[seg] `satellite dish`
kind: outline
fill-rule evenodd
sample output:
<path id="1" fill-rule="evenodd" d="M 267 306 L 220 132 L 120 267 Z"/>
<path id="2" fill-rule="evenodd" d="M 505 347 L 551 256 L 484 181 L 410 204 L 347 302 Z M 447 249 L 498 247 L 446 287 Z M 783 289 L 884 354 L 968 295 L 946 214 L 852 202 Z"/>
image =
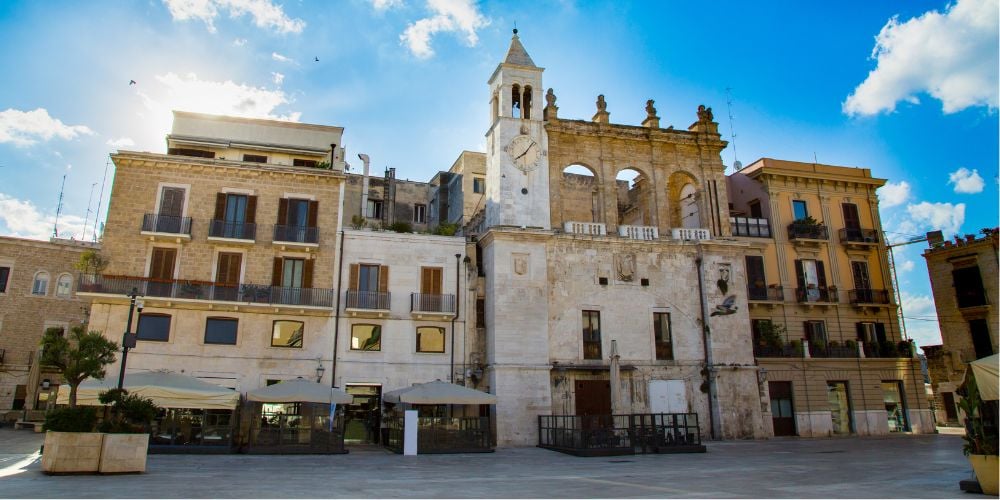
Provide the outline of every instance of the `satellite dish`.
<path id="1" fill-rule="evenodd" d="M 740 161 L 736 160 L 733 165 L 734 169 L 734 170 L 738 171 L 742 169 L 742 164 Z"/>

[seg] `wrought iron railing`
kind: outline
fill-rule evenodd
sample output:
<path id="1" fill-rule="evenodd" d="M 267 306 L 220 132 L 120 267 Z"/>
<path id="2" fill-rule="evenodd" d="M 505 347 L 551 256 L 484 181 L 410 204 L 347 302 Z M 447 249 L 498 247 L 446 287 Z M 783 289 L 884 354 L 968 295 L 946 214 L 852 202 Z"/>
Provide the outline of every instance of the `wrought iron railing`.
<path id="1" fill-rule="evenodd" d="M 455 313 L 455 296 L 451 294 L 433 294 L 411 293 L 411 312 L 430 312 L 451 313 Z"/>
<path id="2" fill-rule="evenodd" d="M 801 303 L 812 302 L 818 302 L 837 303 L 839 300 L 837 289 L 822 287 L 808 287 L 806 288 L 796 288 L 796 300 Z"/>
<path id="3" fill-rule="evenodd" d="M 784 301 L 784 297 L 783 288 L 780 286 L 754 286 L 748 285 L 748 300 L 755 301 Z"/>
<path id="4" fill-rule="evenodd" d="M 210 221 L 209 232 L 209 237 L 226 238 L 248 240 L 256 240 L 256 224 L 252 223 L 236 222 L 214 219 Z"/>
<path id="5" fill-rule="evenodd" d="M 597 415 L 586 416 L 564 415 L 542 415 L 538 416 L 539 436 L 538 446 L 576 455 L 604 455 L 648 453 L 667 453 L 675 451 L 704 451 L 701 440 L 697 413 L 658 413 L 652 414 Z"/>
<path id="6" fill-rule="evenodd" d="M 879 236 L 877 231 L 872 229 L 852 228 L 844 228 L 839 230 L 839 237 L 842 242 L 861 243 L 870 243 L 875 244 L 879 243 Z"/>
<path id="7" fill-rule="evenodd" d="M 788 225 L 788 238 L 791 240 L 800 239 L 804 239 L 829 240 L 828 228 L 824 225 L 820 224 L 813 224 L 793 223 Z"/>
<path id="8" fill-rule="evenodd" d="M 319 228 L 315 227 L 284 225 L 274 225 L 273 234 L 273 242 L 282 242 L 305 243 L 314 244 L 318 243 Z"/>
<path id="9" fill-rule="evenodd" d="M 866 358 L 908 358 L 912 357 L 912 349 L 910 343 L 903 341 L 899 342 L 887 341 L 881 342 L 864 342 L 863 347 Z"/>
<path id="10" fill-rule="evenodd" d="M 730 217 L 730 223 L 733 236 L 739 236 L 752 237 L 771 238 L 771 230 L 768 219 L 764 218 Z"/>
<path id="11" fill-rule="evenodd" d="M 848 292 L 850 303 L 855 304 L 888 304 L 890 303 L 888 290 L 882 289 L 853 289 Z"/>
<path id="12" fill-rule="evenodd" d="M 333 307 L 334 291 L 330 289 L 285 287 L 253 284 L 226 284 L 192 280 L 166 280 L 140 277 L 93 275 L 80 275 L 79 292 L 125 295 L 136 289 L 140 295 L 151 297 L 174 298 L 215 301 L 243 302 L 248 303 Z"/>
<path id="13" fill-rule="evenodd" d="M 780 345 L 755 345 L 753 349 L 755 358 L 789 358 L 802 357 L 803 355 L 801 344 L 795 345 L 788 343 Z"/>
<path id="14" fill-rule="evenodd" d="M 847 346 L 823 344 L 815 342 L 809 342 L 809 346 L 810 356 L 817 358 L 858 358 L 858 351 L 856 346 Z"/>
<path id="15" fill-rule="evenodd" d="M 390 292 L 380 292 L 353 290 L 346 290 L 346 296 L 347 308 L 358 309 L 383 310 L 389 310 L 391 302 Z"/>
<path id="16" fill-rule="evenodd" d="M 192 219 L 188 217 L 171 216 L 152 213 L 146 213 L 144 216 L 141 229 L 144 232 L 151 232 L 171 234 L 182 234 L 191 235 Z"/>

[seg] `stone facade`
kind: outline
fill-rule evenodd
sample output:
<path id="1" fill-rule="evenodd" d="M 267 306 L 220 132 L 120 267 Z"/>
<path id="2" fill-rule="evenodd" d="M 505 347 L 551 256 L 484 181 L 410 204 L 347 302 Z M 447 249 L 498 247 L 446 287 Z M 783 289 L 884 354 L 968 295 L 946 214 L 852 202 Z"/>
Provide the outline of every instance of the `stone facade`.
<path id="1" fill-rule="evenodd" d="M 39 344 L 46 329 L 52 327 L 67 328 L 87 321 L 89 304 L 78 295 L 78 273 L 75 266 L 84 252 L 98 248 L 97 244 L 52 238 L 49 242 L 9 237 L 0 237 L 0 353 L 0 410 L 28 408 L 34 409 L 42 391 L 41 409 L 47 403 L 49 391 L 43 391 L 40 386 L 41 381 L 48 379 L 51 385 L 50 391 L 54 391 L 61 381 L 60 376 L 43 369 L 37 364 Z M 43 290 L 34 286 L 36 279 L 47 275 L 47 283 Z"/>

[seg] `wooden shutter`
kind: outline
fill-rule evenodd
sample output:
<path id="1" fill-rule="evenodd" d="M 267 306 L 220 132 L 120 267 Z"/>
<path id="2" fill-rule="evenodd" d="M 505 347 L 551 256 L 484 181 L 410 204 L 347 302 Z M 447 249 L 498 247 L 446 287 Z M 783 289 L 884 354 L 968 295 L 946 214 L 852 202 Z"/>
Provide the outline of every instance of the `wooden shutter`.
<path id="1" fill-rule="evenodd" d="M 271 286 L 281 286 L 282 281 L 283 261 L 281 257 L 275 257 L 273 261 L 272 279 Z"/>
<path id="2" fill-rule="evenodd" d="M 843 203 L 842 208 L 844 219 L 845 228 L 850 229 L 861 229 L 860 220 L 857 205 L 850 203 Z"/>
<path id="3" fill-rule="evenodd" d="M 422 294 L 440 295 L 442 292 L 442 268 L 430 267 L 421 267 L 421 278 L 420 289 Z"/>
<path id="4" fill-rule="evenodd" d="M 279 201 L 277 220 L 276 224 L 281 225 L 287 224 L 288 203 L 288 199 L 282 197 Z"/>
<path id="5" fill-rule="evenodd" d="M 796 259 L 794 262 L 796 276 L 799 288 L 805 288 L 806 284 L 804 272 L 803 267 L 802 260 Z"/>
<path id="6" fill-rule="evenodd" d="M 389 266 L 379 266 L 379 292 L 388 292 Z"/>
<path id="7" fill-rule="evenodd" d="M 818 286 L 821 288 L 825 288 L 827 286 L 825 274 L 824 265 L 822 261 L 819 260 L 815 261 L 816 265 L 817 277 Z"/>
<path id="8" fill-rule="evenodd" d="M 183 188 L 169 187 L 164 187 L 161 192 L 161 199 L 159 215 L 181 217 L 183 212 L 184 195 L 185 191 Z"/>
<path id="9" fill-rule="evenodd" d="M 217 220 L 225 220 L 225 212 L 227 200 L 227 195 L 224 193 L 217 193 L 215 208 L 214 219 Z"/>
<path id="10" fill-rule="evenodd" d="M 235 285 L 239 283 L 242 254 L 236 253 L 220 253 L 218 257 L 218 263 L 216 277 L 216 283 L 228 285 Z"/>
<path id="11" fill-rule="evenodd" d="M 854 284 L 856 289 L 870 289 L 871 287 L 868 270 L 867 263 L 859 261 L 851 261 Z"/>
<path id="12" fill-rule="evenodd" d="M 154 248 L 152 252 L 149 277 L 154 279 L 169 280 L 173 279 L 173 274 L 176 257 L 176 249 L 170 248 Z"/>
<path id="13" fill-rule="evenodd" d="M 247 196 L 247 202 L 245 218 L 245 222 L 249 224 L 255 224 L 255 216 L 257 205 L 257 196 Z"/>
<path id="14" fill-rule="evenodd" d="M 359 264 L 354 263 L 349 265 L 349 281 L 348 290 L 359 290 Z"/>
<path id="15" fill-rule="evenodd" d="M 305 259 L 303 265 L 302 288 L 312 288 L 313 284 L 313 273 L 315 260 L 311 259 Z"/>
<path id="16" fill-rule="evenodd" d="M 314 201 L 309 201 L 308 205 L 307 226 L 310 227 L 317 227 L 318 215 L 318 201 L 312 200 Z"/>

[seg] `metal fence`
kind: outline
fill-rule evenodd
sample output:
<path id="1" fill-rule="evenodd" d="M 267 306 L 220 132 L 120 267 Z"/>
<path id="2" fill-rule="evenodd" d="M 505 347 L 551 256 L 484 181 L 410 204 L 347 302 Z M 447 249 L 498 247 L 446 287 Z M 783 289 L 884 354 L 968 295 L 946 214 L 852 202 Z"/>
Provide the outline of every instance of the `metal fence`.
<path id="1" fill-rule="evenodd" d="M 214 219 L 210 221 L 209 230 L 209 237 L 226 238 L 248 240 L 256 240 L 256 231 L 257 225 L 254 223 L 236 222 Z"/>
<path id="2" fill-rule="evenodd" d="M 319 229 L 314 227 L 283 225 L 274 225 L 273 230 L 273 241 L 278 242 L 286 242 L 307 243 L 314 244 L 318 243 Z"/>
<path id="3" fill-rule="evenodd" d="M 780 286 L 754 286 L 748 285 L 748 300 L 769 301 L 784 301 L 784 297 L 783 288 Z"/>
<path id="4" fill-rule="evenodd" d="M 386 310 L 390 309 L 391 297 L 389 292 L 359 291 L 361 290 L 347 290 L 346 293 L 347 308 L 378 310 Z"/>
<path id="5" fill-rule="evenodd" d="M 192 280 L 164 280 L 140 277 L 93 275 L 80 275 L 78 291 L 86 293 L 98 293 L 127 295 L 134 289 L 142 296 L 154 297 L 269 304 L 333 307 L 335 292 L 331 289 L 303 288 L 248 284 L 225 284 Z"/>
<path id="6" fill-rule="evenodd" d="M 567 415 L 542 415 L 538 416 L 539 436 L 538 446 L 578 456 L 599 456 L 653 453 L 678 453 L 707 451 L 701 442 L 697 413 L 657 413 L 652 414 L 598 415 L 585 416 Z"/>
<path id="7" fill-rule="evenodd" d="M 433 294 L 411 293 L 411 312 L 442 312 L 451 313 L 455 312 L 455 296 L 450 294 L 441 295 L 439 294 Z"/>
<path id="8" fill-rule="evenodd" d="M 419 417 L 417 423 L 417 453 L 424 454 L 463 453 L 489 452 L 493 451 L 490 417 Z M 402 453 L 405 434 L 403 416 L 393 416 L 386 419 L 388 431 L 385 447 L 397 453 Z"/>
<path id="9" fill-rule="evenodd" d="M 877 231 L 872 229 L 850 228 L 839 229 L 839 234 L 840 240 L 844 242 L 861 243 L 879 243 L 879 236 Z"/>
<path id="10" fill-rule="evenodd" d="M 730 217 L 730 223 L 733 236 L 757 237 L 768 238 L 772 236 L 768 219 L 764 218 Z"/>
<path id="11" fill-rule="evenodd" d="M 855 304 L 862 303 L 873 304 L 890 304 L 888 289 L 853 289 L 848 291 L 850 303 Z"/>
<path id="12" fill-rule="evenodd" d="M 788 224 L 788 237 L 790 240 L 799 239 L 806 239 L 829 240 L 829 235 L 828 228 L 824 225 L 820 225 L 797 223 Z"/>

